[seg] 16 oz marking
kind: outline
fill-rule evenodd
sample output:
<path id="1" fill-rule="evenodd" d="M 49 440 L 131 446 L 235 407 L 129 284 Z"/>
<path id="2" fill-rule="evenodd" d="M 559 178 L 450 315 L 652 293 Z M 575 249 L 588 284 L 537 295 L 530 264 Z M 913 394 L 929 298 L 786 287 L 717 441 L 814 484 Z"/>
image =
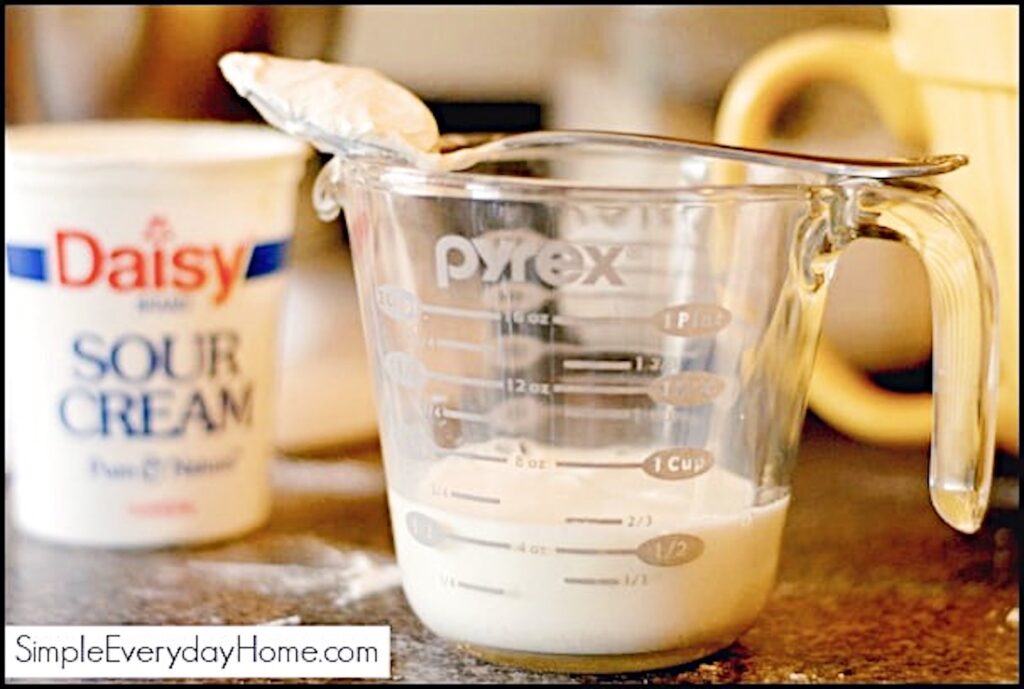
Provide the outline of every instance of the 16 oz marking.
<path id="1" fill-rule="evenodd" d="M 502 312 L 502 317 L 505 322 L 509 324 L 520 324 L 546 326 L 550 326 L 552 322 L 550 313 L 542 312 L 516 311 Z"/>

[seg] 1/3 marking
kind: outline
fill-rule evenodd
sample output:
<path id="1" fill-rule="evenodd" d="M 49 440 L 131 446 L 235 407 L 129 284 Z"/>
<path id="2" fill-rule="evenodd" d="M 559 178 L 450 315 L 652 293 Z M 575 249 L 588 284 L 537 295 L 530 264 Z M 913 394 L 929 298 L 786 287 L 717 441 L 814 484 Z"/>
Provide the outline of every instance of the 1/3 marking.
<path id="1" fill-rule="evenodd" d="M 623 586 L 632 587 L 640 587 L 648 585 L 648 578 L 646 574 L 639 573 L 641 574 L 628 574 L 624 575 L 621 581 Z"/>

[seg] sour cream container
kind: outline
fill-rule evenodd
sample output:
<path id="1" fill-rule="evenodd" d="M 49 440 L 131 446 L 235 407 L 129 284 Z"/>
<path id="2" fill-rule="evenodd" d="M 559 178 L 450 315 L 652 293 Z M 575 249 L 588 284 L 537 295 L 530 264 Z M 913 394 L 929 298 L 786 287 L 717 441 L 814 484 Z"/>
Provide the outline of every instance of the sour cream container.
<path id="1" fill-rule="evenodd" d="M 16 524 L 33 536 L 78 545 L 146 547 L 205 542 L 238 535 L 260 525 L 269 514 L 269 474 L 279 314 L 285 287 L 284 269 L 295 218 L 297 190 L 309 151 L 305 146 L 262 126 L 162 121 L 111 121 L 14 127 L 5 129 L 6 426 Z"/>

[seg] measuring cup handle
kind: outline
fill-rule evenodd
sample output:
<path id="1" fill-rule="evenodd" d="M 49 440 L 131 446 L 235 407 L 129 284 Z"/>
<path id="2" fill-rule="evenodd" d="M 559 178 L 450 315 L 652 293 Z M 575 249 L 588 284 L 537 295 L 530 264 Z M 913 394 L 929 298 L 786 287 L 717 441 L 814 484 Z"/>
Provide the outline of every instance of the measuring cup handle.
<path id="1" fill-rule="evenodd" d="M 851 236 L 891 240 L 907 244 L 919 254 L 926 269 L 930 285 L 933 331 L 933 395 L 934 402 L 929 481 L 932 505 L 948 524 L 970 534 L 979 528 L 987 506 L 992 477 L 998 378 L 997 293 L 995 270 L 987 244 L 957 205 L 937 188 L 915 183 L 849 182 L 850 205 L 857 217 Z"/>
<path id="2" fill-rule="evenodd" d="M 764 146 L 771 136 L 773 124 L 782 108 L 812 82 L 834 81 L 853 87 L 868 97 L 889 129 L 906 144 L 923 149 L 926 143 L 917 88 L 913 80 L 900 71 L 892 54 L 888 35 L 878 30 L 822 29 L 784 39 L 758 54 L 737 73 L 724 96 L 716 122 L 716 139 L 723 143 L 753 147 Z M 829 424 L 854 438 L 889 444 L 926 444 L 931 430 L 931 394 L 908 394 L 891 392 L 874 384 L 861 370 L 847 361 L 823 338 L 809 389 L 809 405 Z"/>

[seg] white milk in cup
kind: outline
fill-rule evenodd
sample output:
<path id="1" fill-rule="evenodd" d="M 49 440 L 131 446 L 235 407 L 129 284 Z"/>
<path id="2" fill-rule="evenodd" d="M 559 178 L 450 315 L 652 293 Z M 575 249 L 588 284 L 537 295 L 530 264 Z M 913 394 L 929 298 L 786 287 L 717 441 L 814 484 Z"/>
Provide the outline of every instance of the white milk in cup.
<path id="1" fill-rule="evenodd" d="M 206 123 L 113 121 L 6 128 L 5 138 L 5 224 L 7 425 L 16 523 L 31 535 L 72 544 L 103 546 L 159 546 L 209 541 L 237 535 L 261 524 L 270 512 L 269 475 L 277 332 L 285 280 L 283 272 L 295 221 L 296 193 L 309 151 L 304 145 L 264 127 Z"/>

